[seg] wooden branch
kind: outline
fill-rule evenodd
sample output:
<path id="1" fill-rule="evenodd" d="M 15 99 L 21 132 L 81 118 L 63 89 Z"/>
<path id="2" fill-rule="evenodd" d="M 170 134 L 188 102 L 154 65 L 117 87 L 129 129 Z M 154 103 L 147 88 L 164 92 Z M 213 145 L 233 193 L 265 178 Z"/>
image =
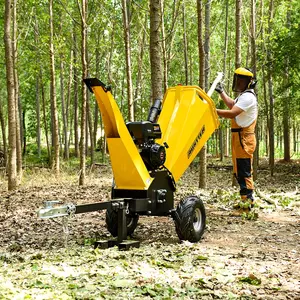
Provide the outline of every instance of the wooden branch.
<path id="1" fill-rule="evenodd" d="M 260 190 L 256 188 L 255 192 L 257 196 L 259 196 L 260 199 L 265 201 L 266 202 L 270 204 L 275 205 L 276 208 L 278 204 L 278 202 L 272 199 L 268 196 L 262 193 Z"/>

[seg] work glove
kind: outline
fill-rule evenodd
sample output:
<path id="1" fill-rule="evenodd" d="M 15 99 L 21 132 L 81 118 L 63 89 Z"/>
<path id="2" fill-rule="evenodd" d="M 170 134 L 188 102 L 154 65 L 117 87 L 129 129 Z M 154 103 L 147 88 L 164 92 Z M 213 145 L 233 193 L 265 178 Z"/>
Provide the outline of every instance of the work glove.
<path id="1" fill-rule="evenodd" d="M 215 91 L 219 93 L 220 95 L 224 90 L 222 83 L 218 82 L 215 88 Z"/>

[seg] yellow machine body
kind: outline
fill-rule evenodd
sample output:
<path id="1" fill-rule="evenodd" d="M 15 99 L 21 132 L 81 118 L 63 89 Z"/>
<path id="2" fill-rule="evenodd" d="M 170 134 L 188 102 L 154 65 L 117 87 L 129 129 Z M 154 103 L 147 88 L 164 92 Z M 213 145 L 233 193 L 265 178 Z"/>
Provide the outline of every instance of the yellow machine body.
<path id="1" fill-rule="evenodd" d="M 172 174 L 176 183 L 206 142 L 219 125 L 218 117 L 216 113 L 214 102 L 203 90 L 196 86 L 177 86 L 168 89 L 164 97 L 162 109 L 157 123 L 160 125 L 162 134 L 161 139 L 157 139 L 155 142 L 162 145 L 167 144 L 165 166 Z M 133 140 L 127 128 L 117 104 L 111 93 L 102 86 L 90 84 L 90 87 L 94 93 L 101 113 L 108 145 L 109 153 L 115 181 L 115 189 L 134 190 L 147 190 L 153 180 L 142 159 L 138 149 Z"/>
<path id="2" fill-rule="evenodd" d="M 168 89 L 164 97 L 163 104 L 163 108 L 158 120 L 162 133 L 162 139 L 155 141 L 160 144 L 166 142 L 170 148 L 167 149 L 165 165 L 173 176 L 176 183 L 191 163 L 212 134 L 219 127 L 219 122 L 214 103 L 212 99 L 200 88 L 196 86 L 179 86 Z"/>
<path id="3" fill-rule="evenodd" d="M 116 189 L 139 190 L 144 190 L 148 188 L 153 179 L 151 177 L 127 128 L 117 104 L 112 95 L 109 91 L 105 91 L 102 86 L 92 86 L 92 90 L 95 95 L 101 114 L 108 146 L 111 163 L 114 176 L 115 186 Z"/>

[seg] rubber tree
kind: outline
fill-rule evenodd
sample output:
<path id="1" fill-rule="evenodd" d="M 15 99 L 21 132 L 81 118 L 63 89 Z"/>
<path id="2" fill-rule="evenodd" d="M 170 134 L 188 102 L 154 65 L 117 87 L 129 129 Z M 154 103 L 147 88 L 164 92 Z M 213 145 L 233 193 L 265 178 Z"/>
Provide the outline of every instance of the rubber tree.
<path id="1" fill-rule="evenodd" d="M 79 136 L 78 131 L 79 125 L 78 114 L 79 116 L 78 101 L 78 85 L 79 87 L 78 81 L 79 77 L 77 64 L 78 60 L 77 41 L 75 29 L 76 27 L 75 22 L 73 22 L 73 42 L 72 40 L 73 46 L 73 66 L 74 64 L 73 77 L 74 82 L 73 89 L 74 93 L 73 108 L 74 119 L 73 123 L 74 133 L 74 141 L 75 157 L 79 157 Z"/>
<path id="2" fill-rule="evenodd" d="M 188 44 L 186 28 L 186 19 L 185 4 L 184 0 L 183 0 L 182 11 L 182 16 L 183 32 L 183 36 L 184 54 L 184 61 L 185 79 L 185 85 L 188 85 L 189 81 L 189 74 L 188 63 L 189 65 L 188 56 Z"/>
<path id="3" fill-rule="evenodd" d="M 87 117 L 86 113 L 87 99 L 87 90 L 86 85 L 82 82 L 82 94 L 81 117 L 81 126 L 80 149 L 80 170 L 79 185 L 85 185 L 86 163 L 86 125 Z M 87 16 L 87 0 L 82 0 L 80 13 L 81 15 L 81 50 L 82 72 L 82 79 L 87 78 L 87 63 L 86 59 L 87 43 L 87 22 L 86 24 Z"/>
<path id="4" fill-rule="evenodd" d="M 285 94 L 285 99 L 283 102 L 283 126 L 284 148 L 284 161 L 288 162 L 291 160 L 290 149 L 290 129 L 291 125 L 290 118 L 290 91 L 289 84 L 290 78 L 289 71 L 289 57 L 285 57 L 284 62 L 284 77 L 283 75 L 284 86 L 286 87 Z M 286 21 L 286 28 L 290 30 L 291 24 L 291 7 L 289 6 L 287 10 Z"/>
<path id="5" fill-rule="evenodd" d="M 5 57 L 6 73 L 7 91 L 8 113 L 8 132 L 9 136 L 8 141 L 8 162 L 7 166 L 8 176 L 8 189 L 13 190 L 16 188 L 17 184 L 16 151 L 16 125 L 15 102 L 15 84 L 14 80 L 13 59 L 13 51 L 11 31 L 11 17 L 12 13 L 11 10 L 12 4 L 10 0 L 6 0 L 5 3 L 4 28 L 4 35 Z"/>
<path id="6" fill-rule="evenodd" d="M 272 53 L 270 47 L 267 47 L 267 51 L 268 79 L 269 104 L 269 113 L 270 117 L 269 132 L 269 163 L 271 176 L 275 175 L 274 174 L 275 151 L 274 130 L 274 107 L 273 84 L 273 73 L 272 62 L 273 58 Z M 270 0 L 269 8 L 268 25 L 268 35 L 267 44 L 271 46 L 271 41 L 270 39 L 272 31 L 273 16 L 274 10 L 273 0 Z"/>
<path id="7" fill-rule="evenodd" d="M 163 95 L 162 86 L 162 72 L 161 55 L 160 32 L 161 19 L 160 16 L 160 0 L 150 0 L 150 53 L 151 75 L 152 99 L 152 103 L 157 99 L 162 99 Z"/>
<path id="8" fill-rule="evenodd" d="M 222 71 L 225 76 L 226 73 L 226 66 L 228 47 L 228 26 L 229 6 L 229 0 L 226 0 L 225 9 L 225 19 L 224 38 L 223 59 L 223 64 Z M 224 157 L 224 149 L 225 151 L 224 143 L 226 146 L 227 138 L 227 131 L 228 129 L 226 125 L 228 123 L 223 120 L 220 120 L 220 126 L 218 130 L 219 134 L 219 139 L 220 157 L 220 161 L 223 161 Z M 225 108 L 225 105 L 223 101 L 222 101 L 220 105 L 220 108 Z"/>
<path id="9" fill-rule="evenodd" d="M 165 28 L 164 15 L 164 5 L 165 1 L 163 0 L 161 0 L 160 2 L 160 6 L 161 24 L 161 28 L 162 44 L 162 48 L 163 66 L 163 80 L 164 92 L 167 90 L 168 86 L 168 61 L 167 57 L 166 40 Z"/>
<path id="10" fill-rule="evenodd" d="M 3 156 L 4 162 L 3 160 L 3 165 L 6 166 L 7 162 L 7 149 L 6 132 L 6 127 L 4 115 L 3 110 L 3 104 L 1 98 L 0 101 L 0 121 L 1 127 L 2 139 L 3 149 L 0 149 L 1 150 L 3 150 Z"/>
<path id="11" fill-rule="evenodd" d="M 59 135 L 58 112 L 57 108 L 56 89 L 55 61 L 54 44 L 54 40 L 53 17 L 53 0 L 49 0 L 49 18 L 50 38 L 49 42 L 50 56 L 50 95 L 52 118 L 52 137 L 53 145 L 52 143 L 53 151 L 53 155 L 51 156 L 52 168 L 55 170 L 56 174 L 59 174 L 60 168 L 60 150 Z"/>
<path id="12" fill-rule="evenodd" d="M 235 23 L 236 21 L 235 28 L 236 35 L 235 38 L 235 67 L 236 69 L 240 67 L 241 65 L 241 31 L 242 25 L 241 18 L 242 0 L 236 0 L 236 14 Z"/>
<path id="13" fill-rule="evenodd" d="M 251 51 L 251 67 L 255 75 L 257 72 L 257 65 L 256 67 L 257 61 L 257 56 L 256 37 L 257 39 L 256 32 L 256 0 L 251 0 L 251 10 L 250 27 L 250 31 Z M 259 162 L 259 143 L 258 132 L 259 128 L 258 123 L 255 130 L 255 132 L 257 141 L 257 145 L 253 156 L 253 176 L 254 182 L 257 178 L 257 173 Z M 260 118 L 258 118 L 257 122 L 260 122 Z"/>
<path id="14" fill-rule="evenodd" d="M 20 184 L 22 177 L 22 140 L 24 136 L 23 125 L 23 120 L 22 107 L 20 99 L 19 83 L 18 72 L 18 49 L 17 44 L 18 40 L 17 15 L 17 0 L 13 0 L 13 11 L 12 15 L 13 19 L 13 39 L 12 43 L 13 47 L 13 68 L 14 76 L 15 98 L 16 130 L 16 147 L 17 153 L 16 151 L 17 167 L 17 184 Z M 24 144 L 24 150 L 25 148 L 25 142 Z"/>
<path id="15" fill-rule="evenodd" d="M 124 37 L 125 51 L 126 69 L 127 91 L 128 114 L 128 120 L 130 121 L 134 121 L 134 115 L 133 94 L 132 74 L 131 67 L 131 55 L 130 34 L 130 26 L 128 13 L 127 0 L 122 0 L 122 11 L 123 19 Z"/>
<path id="16" fill-rule="evenodd" d="M 201 0 L 197 0 L 197 8 L 198 30 L 198 42 L 199 64 L 199 85 L 203 90 L 205 87 L 205 53 L 203 35 L 203 1 Z M 205 145 L 200 152 L 199 155 L 199 187 L 201 188 L 205 188 L 206 186 L 206 150 Z"/>

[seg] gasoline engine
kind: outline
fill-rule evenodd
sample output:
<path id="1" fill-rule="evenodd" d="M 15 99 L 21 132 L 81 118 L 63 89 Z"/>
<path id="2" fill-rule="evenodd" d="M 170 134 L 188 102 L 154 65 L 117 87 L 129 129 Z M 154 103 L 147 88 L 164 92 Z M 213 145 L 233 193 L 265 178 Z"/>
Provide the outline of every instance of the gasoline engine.
<path id="1" fill-rule="evenodd" d="M 169 148 L 166 142 L 163 146 L 155 142 L 156 139 L 160 139 L 162 135 L 160 125 L 156 122 L 161 110 L 162 105 L 161 100 L 156 100 L 152 106 L 149 113 L 147 121 L 135 122 L 128 122 L 126 125 L 131 136 L 135 144 L 138 148 L 143 161 L 148 171 L 153 171 L 158 169 L 163 166 L 166 160 L 166 152 L 165 148 Z"/>

